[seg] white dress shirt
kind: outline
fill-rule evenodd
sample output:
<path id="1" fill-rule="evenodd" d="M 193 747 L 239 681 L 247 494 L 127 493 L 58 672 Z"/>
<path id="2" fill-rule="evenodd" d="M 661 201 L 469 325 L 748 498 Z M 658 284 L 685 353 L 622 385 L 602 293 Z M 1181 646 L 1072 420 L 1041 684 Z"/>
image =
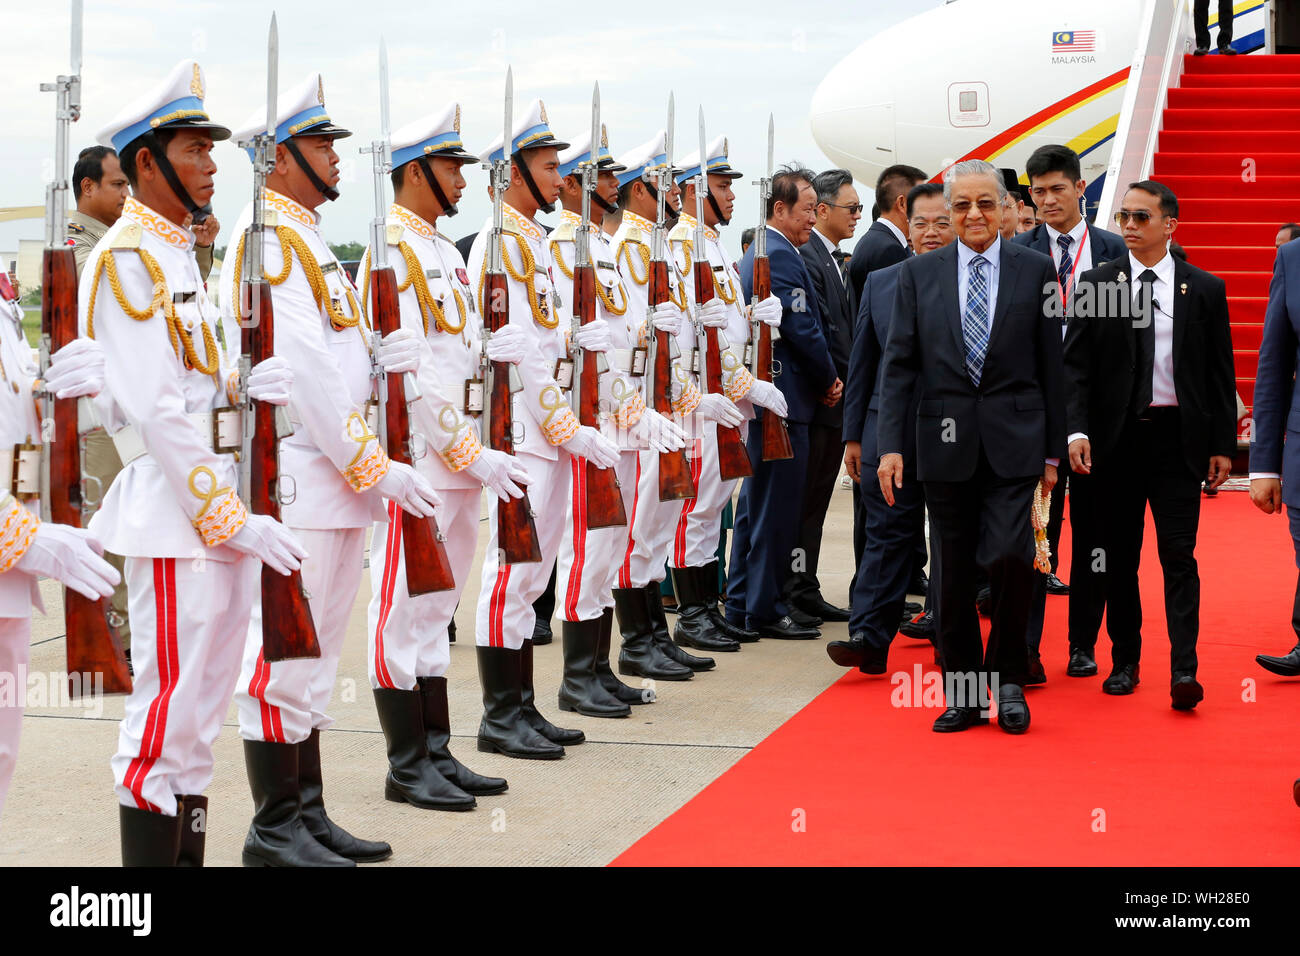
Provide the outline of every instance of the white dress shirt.
<path id="1" fill-rule="evenodd" d="M 893 234 L 898 241 L 909 253 L 911 252 L 907 236 L 901 231 L 897 225 L 887 218 L 882 216 L 877 221 L 882 222 Z"/>
<path id="2" fill-rule="evenodd" d="M 815 226 L 812 233 L 819 238 L 826 247 L 834 262 L 835 254 L 838 250 L 838 245 L 827 237 Z M 846 285 L 846 277 L 838 261 L 835 261 L 836 271 L 841 281 L 842 286 Z"/>
<path id="3" fill-rule="evenodd" d="M 999 234 L 983 253 L 978 253 L 959 239 L 957 245 L 958 263 L 957 267 L 958 295 L 963 322 L 967 309 L 967 296 L 970 273 L 970 264 L 976 255 L 982 255 L 988 262 L 988 329 L 991 337 L 994 315 L 996 308 L 1000 270 L 1000 247 L 1001 239 Z"/>

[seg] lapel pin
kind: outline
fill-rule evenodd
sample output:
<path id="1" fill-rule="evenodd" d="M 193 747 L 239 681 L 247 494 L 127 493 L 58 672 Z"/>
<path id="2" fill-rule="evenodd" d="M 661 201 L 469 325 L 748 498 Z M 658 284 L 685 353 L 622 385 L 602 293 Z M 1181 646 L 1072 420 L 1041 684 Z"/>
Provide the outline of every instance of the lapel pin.
<path id="1" fill-rule="evenodd" d="M 1186 295 L 1188 288 L 1186 281 L 1180 285 L 1180 293 Z"/>
<path id="2" fill-rule="evenodd" d="M 1121 271 L 1118 275 L 1119 281 L 1123 282 L 1127 282 L 1127 276 L 1125 272 Z"/>

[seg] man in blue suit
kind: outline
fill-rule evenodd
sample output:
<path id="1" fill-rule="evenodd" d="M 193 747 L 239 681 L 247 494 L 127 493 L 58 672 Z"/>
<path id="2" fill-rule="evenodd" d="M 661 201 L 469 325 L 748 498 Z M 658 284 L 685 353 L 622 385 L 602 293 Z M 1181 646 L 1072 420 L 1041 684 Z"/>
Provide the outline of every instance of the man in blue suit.
<path id="1" fill-rule="evenodd" d="M 861 481 L 862 463 L 875 464 L 879 457 L 877 438 L 884 353 L 893 317 L 898 278 L 903 262 L 870 273 L 865 280 L 846 384 L 844 416 L 845 464 L 850 477 L 859 484 L 860 502 L 866 518 L 866 541 L 852 589 L 852 616 L 849 623 L 850 640 L 829 643 L 826 652 L 840 666 L 857 666 L 863 673 L 885 674 L 888 648 L 899 625 L 914 567 L 914 541 L 924 527 L 924 492 L 916 477 L 916 444 L 914 427 L 903 431 L 904 483 L 896 492 L 893 508 L 888 506 L 869 467 L 867 481 Z M 911 188 L 906 198 L 910 240 L 917 255 L 947 246 L 955 238 L 941 184 L 922 183 Z M 916 394 L 908 405 L 908 420 L 916 421 Z"/>
<path id="2" fill-rule="evenodd" d="M 1070 648 L 1067 674 L 1076 678 L 1096 675 L 1095 646 L 1106 601 L 1100 578 L 1092 570 L 1096 526 L 1090 476 L 1062 470 L 1062 481 L 1053 495 L 1047 534 L 1052 554 L 1050 575 L 1036 574 L 1027 638 L 1031 671 L 1030 683 L 1043 683 L 1046 677 L 1038 654 L 1043 627 L 1047 592 L 1070 594 L 1068 634 Z M 1010 240 L 1053 257 L 1064 304 L 1072 301 L 1075 279 L 1093 268 L 1126 254 L 1125 244 L 1121 236 L 1086 222 L 1081 214 L 1085 187 L 1078 155 L 1066 146 L 1051 144 L 1038 147 L 1025 163 L 1031 194 L 1043 222 Z M 1067 483 L 1071 502 L 1072 555 L 1070 588 L 1065 588 L 1055 576 Z M 1063 307 L 1061 332 L 1064 338 L 1067 316 Z"/>
<path id="3" fill-rule="evenodd" d="M 750 430 L 747 445 L 754 474 L 744 482 L 734 527 L 726 614 L 731 623 L 757 631 L 763 638 L 810 639 L 820 636 L 816 629 L 795 625 L 781 596 L 794 562 L 808 462 L 808 427 L 818 402 L 831 406 L 841 399 L 842 387 L 825 338 L 815 289 L 799 249 L 810 237 L 815 220 L 816 195 L 811 171 L 798 167 L 784 167 L 775 173 L 767 209 L 766 239 L 771 279 L 771 293 L 781 301 L 780 337 L 774 342 L 773 359 L 780 371 L 773 380 L 787 399 L 787 425 L 794 458 L 764 463 L 761 459 L 761 408 Z M 752 301 L 755 243 L 746 252 L 739 267 L 745 298 Z"/>

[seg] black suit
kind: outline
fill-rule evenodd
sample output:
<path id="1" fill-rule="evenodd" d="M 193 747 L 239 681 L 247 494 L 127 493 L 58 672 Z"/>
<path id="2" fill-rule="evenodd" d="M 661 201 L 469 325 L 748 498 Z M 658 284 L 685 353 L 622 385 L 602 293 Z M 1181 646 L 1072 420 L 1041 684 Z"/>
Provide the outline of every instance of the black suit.
<path id="1" fill-rule="evenodd" d="M 809 448 L 807 476 L 798 543 L 804 556 L 803 570 L 794 571 L 786 581 L 785 591 L 786 603 L 798 605 L 823 598 L 817 575 L 823 526 L 843 457 L 843 401 L 831 406 L 819 404 L 815 407 L 808 432 Z M 840 276 L 839 265 L 822 239 L 816 233 L 799 249 L 821 307 L 822 332 L 838 378 L 847 383 L 850 350 L 852 346 L 854 306 L 852 293 Z"/>
<path id="2" fill-rule="evenodd" d="M 900 270 L 895 312 L 886 349 L 878 437 L 881 454 L 902 452 L 904 429 L 915 427 L 917 478 L 923 482 L 937 550 L 938 588 L 937 614 L 940 649 L 948 676 L 975 674 L 993 668 L 1003 683 L 1022 684 L 1027 676 L 1026 625 L 1033 583 L 1030 505 L 1045 460 L 1065 455 L 1065 417 L 1059 321 L 1049 306 L 1056 274 L 1049 258 L 1020 246 L 997 241 L 998 286 L 980 384 L 976 387 L 967 371 L 963 315 L 968 305 L 959 294 L 959 243 L 908 260 Z M 975 606 L 976 564 L 987 568 L 992 591 L 992 628 L 986 656 Z M 918 391 L 916 423 L 909 421 L 908 404 L 914 390 Z"/>
<path id="3" fill-rule="evenodd" d="M 1089 438 L 1098 514 L 1102 517 L 1108 630 L 1113 642 L 1112 656 L 1115 667 L 1139 663 L 1141 611 L 1138 589 L 1138 571 L 1147 502 L 1153 512 L 1163 573 L 1172 669 L 1178 675 L 1196 675 L 1200 583 L 1194 552 L 1200 505 L 1200 486 L 1212 455 L 1233 456 L 1237 444 L 1233 359 L 1224 281 L 1174 258 L 1172 288 L 1154 294 L 1164 308 L 1172 307 L 1172 377 L 1177 405 L 1147 408 L 1139 393 L 1146 383 L 1140 369 L 1144 320 L 1132 305 L 1133 262 L 1128 254 L 1087 273 L 1077 281 L 1073 312 L 1065 343 L 1069 434 L 1082 433 Z"/>

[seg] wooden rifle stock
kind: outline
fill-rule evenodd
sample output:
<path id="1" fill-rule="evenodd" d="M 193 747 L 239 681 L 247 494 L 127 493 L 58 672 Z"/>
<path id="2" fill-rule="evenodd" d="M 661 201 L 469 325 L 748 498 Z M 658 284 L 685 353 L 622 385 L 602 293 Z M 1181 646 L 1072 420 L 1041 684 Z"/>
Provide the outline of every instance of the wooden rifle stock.
<path id="1" fill-rule="evenodd" d="M 684 450 L 659 453 L 659 497 L 662 502 L 695 497 L 696 492 L 690 466 Z M 671 398 L 672 374 L 669 333 L 652 329 L 655 340 L 655 357 L 652 372 L 653 406 L 656 411 L 670 418 L 673 413 Z M 649 291 L 649 303 L 650 307 L 669 301 L 670 296 L 667 261 L 652 261 Z"/>
<path id="2" fill-rule="evenodd" d="M 133 685 L 119 634 L 109 623 L 104 599 L 88 599 L 72 589 L 64 587 L 67 671 L 70 694 L 75 697 L 94 689 L 80 675 L 102 673 L 102 692 L 108 694 L 131 693 Z M 44 445 L 49 464 L 49 504 L 52 521 L 80 528 L 82 497 L 77 398 L 54 399 L 53 430 Z M 77 281 L 74 252 L 66 248 L 44 250 L 42 274 L 42 334 L 46 336 L 51 356 L 77 337 Z"/>
<path id="3" fill-rule="evenodd" d="M 537 562 L 541 560 L 540 543 L 526 490 L 522 497 L 497 501 L 498 526 L 497 531 L 498 548 L 504 564 Z M 494 450 L 514 454 L 512 410 L 509 371 L 510 363 L 493 362 L 491 375 L 489 445 Z M 509 293 L 505 274 L 488 272 L 485 278 L 486 323 L 489 331 L 494 332 L 508 325 Z"/>
<path id="4" fill-rule="evenodd" d="M 269 662 L 320 657 L 320 648 L 308 600 L 303 587 L 300 570 L 286 576 L 263 564 L 261 570 L 261 609 L 263 658 Z M 280 520 L 278 442 L 275 405 L 250 399 L 254 425 L 251 447 L 249 498 L 253 512 Z M 248 317 L 241 335 L 241 348 L 254 366 L 273 356 L 274 347 L 274 317 L 270 283 L 243 284 L 244 314 Z"/>
<path id="5" fill-rule="evenodd" d="M 627 517 L 615 468 L 600 469 L 591 462 L 585 461 L 586 514 L 588 528 L 601 528 L 627 525 Z M 579 424 L 599 429 L 599 380 L 598 353 L 583 354 L 580 379 L 578 412 Z M 575 312 L 584 326 L 597 318 L 594 266 L 588 265 L 574 267 L 574 294 Z"/>
<path id="6" fill-rule="evenodd" d="M 399 508 L 408 593 L 412 596 L 454 589 L 456 585 L 435 517 L 423 518 Z M 387 378 L 387 397 L 384 410 L 389 459 L 412 466 L 410 422 L 403 373 L 388 373 Z M 397 286 L 394 270 L 389 266 L 371 271 L 371 315 L 380 334 L 386 336 L 401 328 Z"/>
<path id="7" fill-rule="evenodd" d="M 794 457 L 785 421 L 770 410 L 764 409 L 762 414 L 761 461 L 788 460 Z M 770 383 L 772 379 L 772 332 L 770 326 L 760 322 L 757 341 L 756 378 Z M 753 288 L 755 301 L 761 302 L 771 294 L 770 260 L 765 256 L 754 258 Z"/>
<path id="8" fill-rule="evenodd" d="M 737 427 L 725 426 L 719 423 L 715 427 L 721 480 L 727 481 L 752 476 L 752 468 L 746 448 Z M 708 393 L 722 394 L 722 365 L 717 328 L 705 326 L 705 374 Z M 702 306 L 713 299 L 715 295 L 712 271 L 703 250 L 696 250 L 697 259 L 694 265 L 694 288 L 697 306 Z"/>

